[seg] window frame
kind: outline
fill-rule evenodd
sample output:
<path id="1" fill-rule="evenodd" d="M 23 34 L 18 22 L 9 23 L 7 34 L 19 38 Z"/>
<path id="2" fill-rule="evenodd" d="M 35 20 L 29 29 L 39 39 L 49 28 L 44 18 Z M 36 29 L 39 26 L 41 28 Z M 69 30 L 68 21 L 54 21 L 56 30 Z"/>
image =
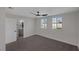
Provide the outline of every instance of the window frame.
<path id="1" fill-rule="evenodd" d="M 47 29 L 47 27 L 48 23 L 47 25 L 48 19 L 46 18 L 42 18 L 40 22 L 41 22 L 41 29 Z M 42 20 L 43 20 L 43 21 L 42 22 Z"/>
<path id="2" fill-rule="evenodd" d="M 55 16 L 53 17 L 52 18 L 52 29 L 62 29 L 63 27 L 63 17 L 61 16 Z M 59 24 L 59 25 L 58 26 L 58 24 Z"/>

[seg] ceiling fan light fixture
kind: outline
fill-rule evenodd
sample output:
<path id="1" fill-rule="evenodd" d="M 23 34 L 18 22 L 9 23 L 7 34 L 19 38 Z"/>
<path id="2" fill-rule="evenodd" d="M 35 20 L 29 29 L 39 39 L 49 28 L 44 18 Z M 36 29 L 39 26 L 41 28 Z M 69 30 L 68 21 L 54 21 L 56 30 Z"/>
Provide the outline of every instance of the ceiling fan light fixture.
<path id="1" fill-rule="evenodd" d="M 34 14 L 35 13 L 31 13 L 36 16 L 47 16 L 49 14 L 42 14 L 38 11 Z"/>

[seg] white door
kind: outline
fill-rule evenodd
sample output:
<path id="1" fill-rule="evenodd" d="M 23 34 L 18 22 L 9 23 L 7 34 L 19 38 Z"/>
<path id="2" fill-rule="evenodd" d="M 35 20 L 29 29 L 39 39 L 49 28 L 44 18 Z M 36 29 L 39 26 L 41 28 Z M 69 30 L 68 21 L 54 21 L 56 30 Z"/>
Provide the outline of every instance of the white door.
<path id="1" fill-rule="evenodd" d="M 17 30 L 16 32 L 17 28 L 17 21 L 18 20 L 14 19 L 7 18 L 6 21 L 6 43 L 8 43 L 13 42 L 17 40 Z"/>

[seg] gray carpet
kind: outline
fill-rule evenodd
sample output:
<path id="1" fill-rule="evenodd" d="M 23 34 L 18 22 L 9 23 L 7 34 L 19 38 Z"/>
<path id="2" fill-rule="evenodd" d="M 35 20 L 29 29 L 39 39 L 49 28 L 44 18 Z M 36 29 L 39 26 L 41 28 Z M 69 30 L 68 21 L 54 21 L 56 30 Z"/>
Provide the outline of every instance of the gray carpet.
<path id="1" fill-rule="evenodd" d="M 46 38 L 38 35 L 34 35 L 27 38 L 23 39 L 20 39 L 14 42 L 10 43 L 6 45 L 6 51 L 77 51 L 78 50 L 77 46 L 75 46 L 65 43 L 58 41 L 57 41 L 53 39 Z"/>

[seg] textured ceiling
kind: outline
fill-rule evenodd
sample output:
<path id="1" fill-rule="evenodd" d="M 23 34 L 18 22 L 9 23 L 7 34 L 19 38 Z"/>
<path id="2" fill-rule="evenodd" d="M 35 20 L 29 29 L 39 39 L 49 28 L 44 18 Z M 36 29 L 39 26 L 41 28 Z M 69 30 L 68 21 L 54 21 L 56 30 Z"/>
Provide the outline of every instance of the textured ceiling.
<path id="1" fill-rule="evenodd" d="M 48 16 L 53 15 L 60 14 L 69 12 L 78 11 L 79 9 L 78 7 L 15 7 L 11 8 L 6 8 L 7 13 L 15 15 L 23 16 L 34 17 L 36 17 L 32 14 L 30 13 L 32 12 L 36 13 L 34 12 L 39 11 L 42 13 L 48 13 L 50 15 Z"/>

